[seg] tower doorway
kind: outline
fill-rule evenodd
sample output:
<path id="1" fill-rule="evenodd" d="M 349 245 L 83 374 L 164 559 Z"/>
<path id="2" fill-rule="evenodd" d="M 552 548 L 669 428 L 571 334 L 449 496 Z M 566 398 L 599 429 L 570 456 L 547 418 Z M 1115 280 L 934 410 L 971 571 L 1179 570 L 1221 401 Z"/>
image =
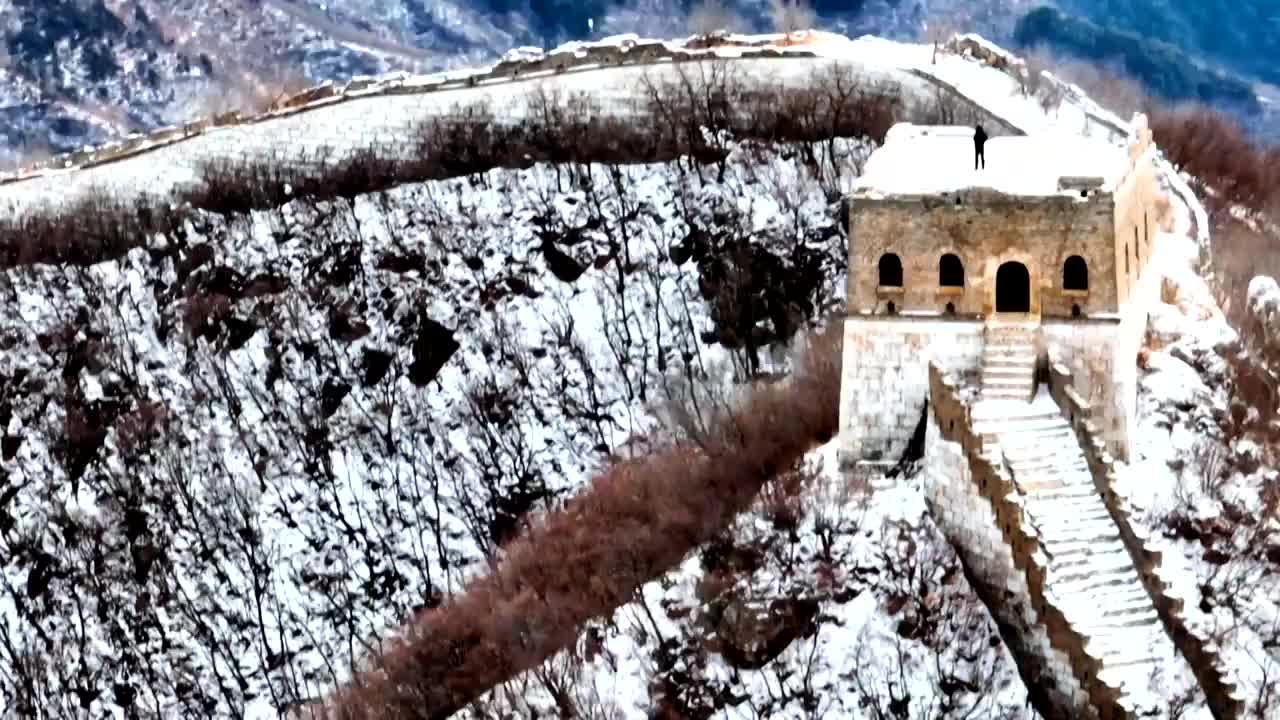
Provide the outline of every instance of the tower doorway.
<path id="1" fill-rule="evenodd" d="M 996 279 L 996 313 L 1029 313 L 1031 309 L 1031 299 L 1030 276 L 1026 266 L 1019 262 L 1006 262 L 998 267 Z"/>

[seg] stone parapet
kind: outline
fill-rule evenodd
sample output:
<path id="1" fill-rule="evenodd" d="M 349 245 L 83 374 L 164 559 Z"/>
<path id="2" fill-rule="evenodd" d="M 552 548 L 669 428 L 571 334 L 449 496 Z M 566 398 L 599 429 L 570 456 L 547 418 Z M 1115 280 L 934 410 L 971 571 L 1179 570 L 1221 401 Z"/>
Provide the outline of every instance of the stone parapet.
<path id="1" fill-rule="evenodd" d="M 700 47 L 696 44 L 650 40 L 625 39 L 619 44 L 609 40 L 592 43 L 572 43 L 548 52 L 505 59 L 489 67 L 414 77 L 400 72 L 379 78 L 359 77 L 341 86 L 328 83 L 306 89 L 277 101 L 266 111 L 251 115 L 232 111 L 190 121 L 179 128 L 169 127 L 96 146 L 89 146 L 0 176 L 1 185 L 43 176 L 53 172 L 92 167 L 154 150 L 201 135 L 214 129 L 255 124 L 369 97 L 431 93 L 497 82 L 507 82 L 611 66 L 685 62 L 721 57 L 725 47 L 733 48 L 733 54 L 725 59 L 817 57 L 813 50 L 793 45 L 780 47 L 764 39 L 755 40 L 727 38 L 716 47 Z"/>
<path id="2" fill-rule="evenodd" d="M 984 455 L 985 440 L 974 428 L 970 406 L 964 402 L 959 386 L 935 360 L 929 363 L 930 398 L 936 421 L 944 438 L 960 445 L 969 464 L 973 481 L 991 505 L 1006 543 L 1011 550 L 1017 567 L 1024 573 L 1033 607 L 1046 631 L 1053 648 L 1061 652 L 1069 659 L 1072 670 L 1102 720 L 1130 717 L 1130 713 L 1121 703 L 1122 689 L 1103 680 L 1100 676 L 1103 666 L 1101 659 L 1087 650 L 1088 639 L 1073 628 L 1062 611 L 1051 600 L 1047 588 L 1047 571 L 1050 557 L 1040 541 L 1038 532 L 1026 519 L 1021 498 L 1013 477 L 1004 463 L 994 464 Z"/>
<path id="3" fill-rule="evenodd" d="M 1118 492 L 1118 478 L 1113 458 L 1108 452 L 1092 416 L 1092 406 L 1072 388 L 1071 372 L 1050 350 L 1049 391 L 1071 425 L 1083 450 L 1096 486 L 1152 602 L 1173 643 L 1188 662 L 1204 692 L 1211 711 L 1218 720 L 1240 718 L 1244 710 L 1244 700 L 1219 650 L 1209 637 L 1188 622 L 1184 609 L 1185 600 L 1174 592 L 1162 566 L 1162 552 L 1154 546 L 1146 529 L 1136 520 L 1129 500 Z"/>

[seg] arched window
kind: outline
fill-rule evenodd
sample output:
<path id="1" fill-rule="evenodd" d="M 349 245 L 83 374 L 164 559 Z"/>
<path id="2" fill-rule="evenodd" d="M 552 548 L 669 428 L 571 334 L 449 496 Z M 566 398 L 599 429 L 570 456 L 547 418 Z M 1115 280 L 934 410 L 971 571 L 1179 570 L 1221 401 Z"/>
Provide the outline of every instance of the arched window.
<path id="1" fill-rule="evenodd" d="M 939 284 L 943 287 L 964 287 L 965 283 L 964 267 L 958 256 L 954 254 L 949 253 L 942 256 L 939 263 Z"/>
<path id="2" fill-rule="evenodd" d="M 882 287 L 903 287 L 903 270 L 901 262 L 898 256 L 892 253 L 886 253 L 879 259 L 879 279 L 878 284 Z"/>
<path id="3" fill-rule="evenodd" d="M 1065 260 L 1063 268 L 1063 290 L 1087 291 L 1089 287 L 1087 264 L 1083 258 L 1074 254 Z"/>

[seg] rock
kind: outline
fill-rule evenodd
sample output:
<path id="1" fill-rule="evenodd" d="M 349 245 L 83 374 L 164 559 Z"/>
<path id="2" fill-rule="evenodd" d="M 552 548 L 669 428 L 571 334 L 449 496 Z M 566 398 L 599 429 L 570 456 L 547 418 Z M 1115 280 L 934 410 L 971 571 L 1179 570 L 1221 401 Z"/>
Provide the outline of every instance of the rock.
<path id="1" fill-rule="evenodd" d="M 759 607 L 739 601 L 731 603 L 721 615 L 712 643 L 728 664 L 743 671 L 760 669 L 776 658 L 797 639 L 810 635 L 820 604 L 812 598 L 776 598 L 766 607 Z"/>
<path id="2" fill-rule="evenodd" d="M 329 315 L 328 331 L 331 339 L 350 343 L 361 339 L 370 333 L 370 328 L 368 324 L 359 318 L 353 318 L 342 310 L 332 309 Z"/>
<path id="3" fill-rule="evenodd" d="M 415 271 L 425 275 L 427 270 L 426 258 L 420 253 L 414 252 L 409 252 L 404 254 L 390 253 L 385 254 L 378 259 L 375 266 L 377 269 L 398 274 L 404 274 Z M 472 267 L 473 271 L 480 268 Z M 467 266 L 471 267 L 469 261 Z"/>
<path id="4" fill-rule="evenodd" d="M 1257 471 L 1261 465 L 1262 455 L 1261 448 L 1253 441 L 1246 438 L 1238 440 L 1233 447 L 1235 465 L 1242 473 L 1251 474 Z"/>
<path id="5" fill-rule="evenodd" d="M 1151 396 L 1162 407 L 1171 405 L 1182 410 L 1188 410 L 1202 404 L 1208 406 L 1211 402 L 1212 394 L 1195 369 L 1184 360 L 1164 352 L 1151 352 L 1148 361 L 1150 371 L 1141 381 Z"/>
<path id="6" fill-rule="evenodd" d="M 338 410 L 342 402 L 351 390 L 351 384 L 330 378 L 324 382 L 321 391 L 321 407 L 323 416 L 328 419 Z"/>
<path id="7" fill-rule="evenodd" d="M 419 316 L 418 331 L 412 346 L 413 360 L 409 368 L 409 378 L 417 387 L 422 387 L 435 378 L 444 365 L 460 347 L 454 337 L 454 332 L 428 317 L 424 313 Z"/>
<path id="8" fill-rule="evenodd" d="M 579 262 L 566 253 L 549 243 L 542 245 L 542 251 L 548 267 L 552 274 L 562 281 L 568 283 L 574 283 L 586 271 L 587 266 Z"/>
<path id="9" fill-rule="evenodd" d="M 16 455 L 21 446 L 22 442 L 21 436 L 6 434 L 0 441 L 0 456 L 6 461 L 12 460 Z"/>
<path id="10" fill-rule="evenodd" d="M 1211 548 L 1205 550 L 1202 557 L 1205 562 L 1218 566 L 1224 565 L 1230 560 L 1230 556 L 1219 550 Z"/>
<path id="11" fill-rule="evenodd" d="M 1151 350 L 1163 350 L 1179 340 L 1186 333 L 1186 320 L 1176 308 L 1167 304 L 1157 304 L 1152 309 L 1148 318 L 1147 337 L 1147 347 Z"/>
<path id="12" fill-rule="evenodd" d="M 364 349 L 361 362 L 362 374 L 361 382 L 363 386 L 370 387 L 380 382 L 386 375 L 392 364 L 394 356 L 389 353 L 373 349 Z"/>

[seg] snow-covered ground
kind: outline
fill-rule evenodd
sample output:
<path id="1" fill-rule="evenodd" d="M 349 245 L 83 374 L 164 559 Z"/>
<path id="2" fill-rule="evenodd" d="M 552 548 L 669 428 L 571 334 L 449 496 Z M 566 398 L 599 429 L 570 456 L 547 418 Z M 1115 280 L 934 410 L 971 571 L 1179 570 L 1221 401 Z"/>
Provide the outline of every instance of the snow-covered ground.
<path id="1" fill-rule="evenodd" d="M 195 223 L 186 234 L 87 269 L 27 268 L 5 272 L 0 288 L 11 311 L 0 324 L 8 349 L 0 359 L 4 427 L 17 446 L 6 457 L 6 608 L 6 670 L 48 636 L 71 660 L 38 670 L 41 704 L 73 687 L 97 688 L 91 707 L 118 711 L 122 696 L 157 715 L 268 716 L 274 703 L 321 693 L 367 646 L 419 606 L 455 592 L 530 510 L 554 506 L 590 477 L 612 451 L 649 430 L 665 402 L 681 402 L 676 376 L 731 378 L 744 356 L 713 344 L 717 322 L 731 323 L 729 287 L 735 272 L 763 273 L 760 332 L 781 321 L 800 328 L 842 299 L 845 244 L 820 184 L 795 155 L 744 151 L 732 157 L 724 181 L 712 184 L 671 164 L 560 170 L 544 166 L 409 187 L 358 201 Z M 15 711 L 21 678 L 9 674 L 3 689 Z M 841 163 L 854 164 L 864 146 L 842 142 Z"/>
<path id="2" fill-rule="evenodd" d="M 743 306 L 756 307 L 763 368 L 786 368 L 772 341 L 840 306 L 844 289 L 846 245 L 828 201 L 833 179 L 816 177 L 799 149 L 736 146 L 723 180 L 673 164 L 512 170 L 405 187 L 347 204 L 295 205 L 246 218 L 202 217 L 178 234 L 90 268 L 20 268 L 0 273 L 0 430 L 0 544 L 7 586 L 0 604 L 0 699 L 6 717 L 158 717 L 272 717 L 282 704 L 324 693 L 375 640 L 417 608 L 446 600 L 533 513 L 554 507 L 688 391 L 679 376 L 726 384 L 749 362 L 728 331 Z M 843 484 L 825 447 L 793 491 L 771 490 L 733 529 L 584 634 L 579 647 L 489 693 L 484 704 L 522 717 L 556 711 L 568 695 L 582 715 L 631 719 L 665 707 L 672 717 L 876 717 L 876 707 L 903 717 L 1032 717 L 1015 667 L 924 508 L 917 478 L 875 497 Z M 1196 256 L 1182 223 L 1161 242 L 1185 244 L 1187 262 L 1170 266 L 1165 345 L 1145 354 L 1143 459 L 1127 472 L 1156 525 L 1160 503 L 1178 499 L 1175 467 L 1223 414 L 1227 327 L 1189 263 Z M 1088 99 L 1045 111 L 1009 74 L 931 48 L 819 36 L 821 54 L 932 74 L 1031 133 L 1091 133 Z M 185 180 L 180 145 L 123 163 L 4 186 L 0 199 L 61 197 L 67 188 L 120 179 L 154 189 Z M 1226 646 L 1234 664 L 1269 657 L 1256 630 L 1241 630 Z M 840 143 L 844 188 L 865 159 L 865 143 Z M 322 135 L 385 120 L 366 111 L 323 121 Z M 1258 617 L 1275 617 L 1262 582 L 1248 603 Z M 1193 557 L 1184 576 L 1189 589 L 1208 568 Z M 601 75 L 568 75 L 595 91 Z M 1252 689 L 1264 670 L 1241 674 Z M 802 67 L 789 59 L 769 69 Z"/>

